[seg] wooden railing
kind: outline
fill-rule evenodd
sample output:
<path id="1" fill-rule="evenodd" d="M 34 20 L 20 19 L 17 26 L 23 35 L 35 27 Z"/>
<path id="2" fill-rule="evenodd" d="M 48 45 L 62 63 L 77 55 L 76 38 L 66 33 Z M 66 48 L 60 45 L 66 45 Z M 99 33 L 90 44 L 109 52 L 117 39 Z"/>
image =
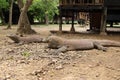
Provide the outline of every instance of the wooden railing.
<path id="1" fill-rule="evenodd" d="M 104 1 L 105 0 L 59 0 L 59 5 L 103 5 Z"/>

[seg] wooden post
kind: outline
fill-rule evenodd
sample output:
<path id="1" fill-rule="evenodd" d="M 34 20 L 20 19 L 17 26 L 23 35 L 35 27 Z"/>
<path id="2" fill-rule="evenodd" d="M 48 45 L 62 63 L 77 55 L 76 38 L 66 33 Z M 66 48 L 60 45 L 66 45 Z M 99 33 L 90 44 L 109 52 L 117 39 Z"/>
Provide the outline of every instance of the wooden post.
<path id="1" fill-rule="evenodd" d="M 75 32 L 74 23 L 74 11 L 72 11 L 72 26 L 70 32 L 74 32 L 73 33 Z"/>
<path id="2" fill-rule="evenodd" d="M 62 10 L 60 8 L 59 13 L 59 31 L 62 32 Z"/>
<path id="3" fill-rule="evenodd" d="M 110 25 L 110 27 L 113 27 L 113 22 L 111 20 Z"/>
<path id="4" fill-rule="evenodd" d="M 93 24 L 92 26 L 93 16 L 91 12 L 89 13 L 90 19 L 90 27 L 87 31 L 93 30 L 92 29 Z"/>
<path id="5" fill-rule="evenodd" d="M 106 26 L 107 14 L 107 7 L 104 7 L 101 17 L 101 24 L 100 31 L 100 35 L 107 35 L 106 30 Z"/>

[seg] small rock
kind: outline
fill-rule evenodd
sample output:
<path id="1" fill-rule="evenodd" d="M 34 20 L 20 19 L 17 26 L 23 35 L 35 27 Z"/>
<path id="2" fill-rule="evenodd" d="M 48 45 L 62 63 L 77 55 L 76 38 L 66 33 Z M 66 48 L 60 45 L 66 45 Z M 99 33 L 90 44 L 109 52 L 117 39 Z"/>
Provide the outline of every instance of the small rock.
<path id="1" fill-rule="evenodd" d="M 120 50 L 116 50 L 116 52 L 120 52 Z"/>
<path id="2" fill-rule="evenodd" d="M 55 63 L 59 60 L 56 59 L 52 59 L 52 62 Z"/>
<path id="3" fill-rule="evenodd" d="M 120 67 L 119 69 L 116 70 L 119 71 L 120 71 Z"/>
<path id="4" fill-rule="evenodd" d="M 21 64 L 24 63 L 25 64 L 29 64 L 31 62 L 29 61 L 24 60 L 20 60 L 17 62 Z"/>
<path id="5" fill-rule="evenodd" d="M 60 65 L 59 65 L 54 69 L 58 70 L 63 69 L 63 67 L 61 63 Z"/>
<path id="6" fill-rule="evenodd" d="M 93 65 L 88 65 L 88 67 L 93 68 Z"/>
<path id="7" fill-rule="evenodd" d="M 38 80 L 43 80 L 43 78 L 38 78 Z"/>

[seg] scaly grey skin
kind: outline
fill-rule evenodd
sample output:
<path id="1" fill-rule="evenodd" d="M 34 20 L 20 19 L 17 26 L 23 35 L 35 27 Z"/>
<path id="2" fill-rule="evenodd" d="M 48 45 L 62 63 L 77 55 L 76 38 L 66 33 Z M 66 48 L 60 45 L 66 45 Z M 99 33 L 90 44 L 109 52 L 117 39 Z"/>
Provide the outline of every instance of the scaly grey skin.
<path id="1" fill-rule="evenodd" d="M 16 35 L 11 34 L 6 36 L 8 37 L 16 43 L 19 43 L 20 41 L 19 37 Z"/>
<path id="2" fill-rule="evenodd" d="M 24 37 L 20 37 L 16 35 L 7 35 L 7 37 L 8 37 L 16 43 L 30 43 L 34 42 L 39 43 L 43 42 L 43 38 L 39 37 L 40 36 L 35 36 L 33 35 Z"/>
<path id="3" fill-rule="evenodd" d="M 51 36 L 47 38 L 48 46 L 48 48 L 57 49 L 55 52 L 56 53 L 64 52 L 68 51 L 77 50 L 82 50 L 95 49 L 95 48 L 101 50 L 105 51 L 108 49 L 105 47 L 120 47 L 120 42 L 113 41 L 107 40 L 101 40 L 87 39 L 67 39 L 56 36 Z"/>

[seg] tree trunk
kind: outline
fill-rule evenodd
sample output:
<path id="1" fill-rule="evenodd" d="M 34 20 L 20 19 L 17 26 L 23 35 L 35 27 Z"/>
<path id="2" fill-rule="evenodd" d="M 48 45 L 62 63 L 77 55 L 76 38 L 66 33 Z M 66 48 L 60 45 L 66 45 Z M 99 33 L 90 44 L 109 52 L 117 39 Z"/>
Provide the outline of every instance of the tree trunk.
<path id="1" fill-rule="evenodd" d="M 108 8 L 104 7 L 101 17 L 101 24 L 100 31 L 100 35 L 107 35 L 106 30 L 106 26 L 107 14 L 107 9 Z"/>
<path id="2" fill-rule="evenodd" d="M 3 14 L 2 9 L 0 9 L 0 14 L 2 26 L 3 24 L 4 26 L 5 22 Z"/>
<path id="3" fill-rule="evenodd" d="M 72 11 L 72 26 L 70 32 L 74 33 L 75 32 L 74 23 L 74 11 Z"/>
<path id="4" fill-rule="evenodd" d="M 22 0 L 18 0 L 18 4 L 21 12 L 18 23 L 18 26 L 17 33 L 21 35 L 24 34 L 32 34 L 37 33 L 32 29 L 31 28 L 31 27 L 27 14 L 28 9 L 32 3 L 33 0 L 26 0 L 26 2 L 23 6 L 23 1 Z"/>
<path id="5" fill-rule="evenodd" d="M 47 26 L 49 24 L 49 20 L 47 12 L 45 15 L 45 22 Z"/>
<path id="6" fill-rule="evenodd" d="M 22 11 L 23 5 L 24 7 L 23 0 L 17 0 L 17 1 L 20 11 Z"/>
<path id="7" fill-rule="evenodd" d="M 60 8 L 59 13 L 60 13 L 59 18 L 59 32 L 62 32 L 62 21 L 63 23 L 62 16 L 62 10 Z"/>
<path id="8" fill-rule="evenodd" d="M 10 0 L 9 6 L 10 4 L 9 13 L 9 21 L 7 29 L 11 29 L 12 21 L 12 16 L 13 4 L 14 0 Z"/>

